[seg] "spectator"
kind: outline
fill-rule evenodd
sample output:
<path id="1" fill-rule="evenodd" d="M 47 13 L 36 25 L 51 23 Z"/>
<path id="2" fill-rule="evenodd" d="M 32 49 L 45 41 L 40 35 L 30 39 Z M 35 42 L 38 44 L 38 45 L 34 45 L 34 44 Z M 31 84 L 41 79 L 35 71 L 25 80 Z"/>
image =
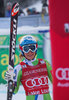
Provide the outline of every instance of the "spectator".
<path id="1" fill-rule="evenodd" d="M 28 15 L 32 15 L 32 9 L 27 8 L 27 13 Z"/>
<path id="2" fill-rule="evenodd" d="M 48 7 L 47 1 L 49 0 L 42 0 L 43 7 Z"/>
<path id="3" fill-rule="evenodd" d="M 36 11 L 36 8 L 32 8 L 32 14 L 38 14 L 40 13 Z"/>
<path id="4" fill-rule="evenodd" d="M 42 5 L 42 10 L 41 14 L 46 15 L 48 14 L 48 7 L 47 0 L 42 0 L 43 6 Z"/>
<path id="5" fill-rule="evenodd" d="M 36 8 L 27 8 L 27 14 L 30 15 L 35 15 L 40 13 L 36 11 Z"/>
<path id="6" fill-rule="evenodd" d="M 10 17 L 11 15 L 11 10 L 12 6 L 11 2 L 8 2 L 6 8 L 5 17 Z"/>
<path id="7" fill-rule="evenodd" d="M 46 15 L 47 14 L 46 7 L 42 7 L 42 11 L 41 14 Z"/>

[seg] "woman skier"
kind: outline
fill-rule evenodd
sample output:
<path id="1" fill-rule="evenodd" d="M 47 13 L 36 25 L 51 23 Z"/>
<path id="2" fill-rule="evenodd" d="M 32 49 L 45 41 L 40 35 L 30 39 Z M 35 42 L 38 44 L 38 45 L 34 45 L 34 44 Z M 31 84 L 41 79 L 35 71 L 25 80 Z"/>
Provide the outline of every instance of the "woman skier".
<path id="1" fill-rule="evenodd" d="M 26 95 L 26 100 L 37 100 L 39 99 L 36 99 L 40 97 L 40 100 L 51 100 L 50 94 L 49 92 L 48 77 L 52 83 L 52 73 L 51 75 L 52 68 L 48 61 L 44 59 L 37 59 L 37 57 L 36 57 L 38 45 L 36 40 L 35 37 L 34 37 L 30 35 L 27 35 L 23 37 L 20 42 L 19 47 L 21 51 L 20 59 L 21 58 L 23 57 L 24 58 L 22 62 L 21 62 L 16 66 L 14 68 L 14 77 L 13 77 L 15 89 L 14 88 L 14 93 L 15 95 L 18 91 L 20 83 L 21 82 L 24 88 Z M 8 77 L 6 78 L 8 81 L 9 74 L 8 76 L 7 72 L 5 77 Z M 11 76 L 10 77 L 11 79 Z"/>

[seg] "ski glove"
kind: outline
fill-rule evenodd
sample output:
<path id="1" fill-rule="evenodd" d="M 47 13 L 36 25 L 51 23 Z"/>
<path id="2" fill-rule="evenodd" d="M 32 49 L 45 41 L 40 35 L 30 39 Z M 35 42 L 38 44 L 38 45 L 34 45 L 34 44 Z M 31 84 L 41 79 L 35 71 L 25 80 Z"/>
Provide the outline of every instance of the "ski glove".
<path id="1" fill-rule="evenodd" d="M 5 75 L 5 79 L 6 81 L 13 80 L 13 78 L 15 75 L 13 68 L 9 65 L 8 67 L 8 71 L 6 71 Z"/>
<path id="2" fill-rule="evenodd" d="M 11 80 L 11 76 L 9 72 L 10 71 L 6 71 L 5 76 L 5 80 L 7 81 Z"/>

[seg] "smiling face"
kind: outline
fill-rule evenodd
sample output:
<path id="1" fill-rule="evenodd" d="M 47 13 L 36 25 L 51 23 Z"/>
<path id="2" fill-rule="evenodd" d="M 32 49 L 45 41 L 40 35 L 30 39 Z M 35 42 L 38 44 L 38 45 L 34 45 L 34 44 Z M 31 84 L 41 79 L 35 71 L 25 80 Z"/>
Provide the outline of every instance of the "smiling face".
<path id="1" fill-rule="evenodd" d="M 25 58 L 29 60 L 33 60 L 35 58 L 36 52 L 32 52 L 31 49 L 28 53 L 24 53 Z"/>

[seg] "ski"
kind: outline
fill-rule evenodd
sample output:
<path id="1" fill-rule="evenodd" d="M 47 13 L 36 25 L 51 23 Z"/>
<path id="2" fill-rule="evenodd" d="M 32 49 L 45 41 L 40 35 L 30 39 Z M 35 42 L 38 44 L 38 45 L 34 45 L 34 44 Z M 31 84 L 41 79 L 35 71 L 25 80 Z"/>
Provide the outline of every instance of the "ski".
<path id="1" fill-rule="evenodd" d="M 9 53 L 9 63 L 8 70 L 12 77 L 11 80 L 8 81 L 8 85 L 7 94 L 7 100 L 12 100 L 13 86 L 13 74 L 14 62 L 15 50 L 16 46 L 16 42 L 17 28 L 18 16 L 19 8 L 19 4 L 18 3 L 14 3 L 12 6 L 11 16 L 11 20 L 10 31 L 10 40 Z"/>

